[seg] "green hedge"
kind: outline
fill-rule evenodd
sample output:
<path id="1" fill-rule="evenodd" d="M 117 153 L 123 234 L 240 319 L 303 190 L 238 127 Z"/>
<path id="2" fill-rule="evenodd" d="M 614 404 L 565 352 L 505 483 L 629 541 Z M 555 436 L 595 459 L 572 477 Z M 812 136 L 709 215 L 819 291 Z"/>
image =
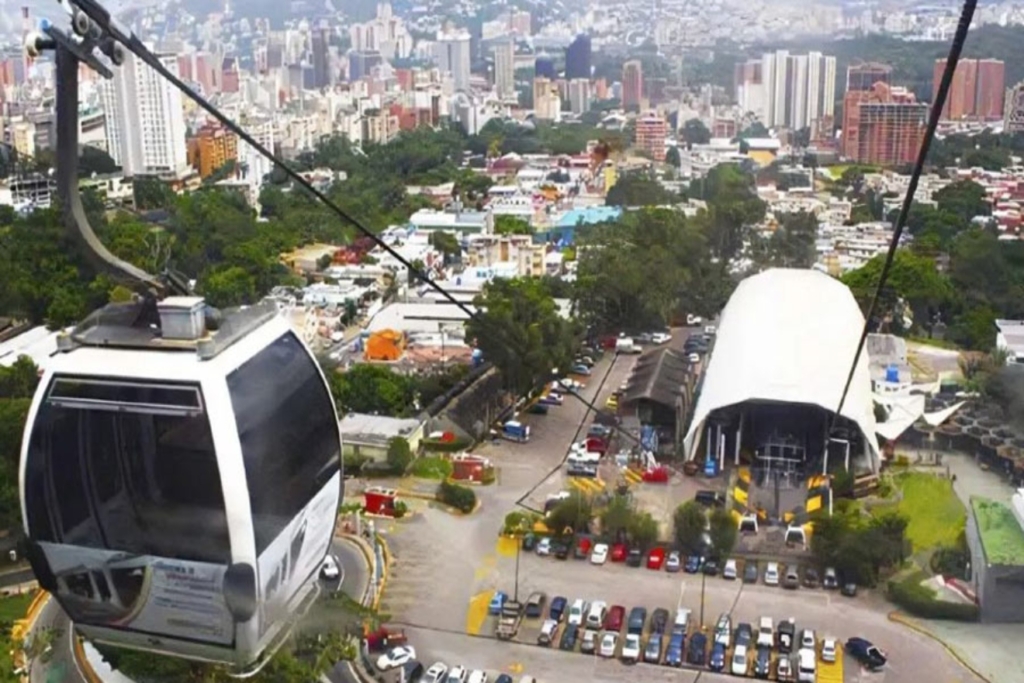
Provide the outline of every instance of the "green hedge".
<path id="1" fill-rule="evenodd" d="M 441 502 L 451 506 L 465 513 L 472 512 L 476 505 L 476 495 L 474 491 L 467 487 L 445 481 L 440 484 L 437 491 L 437 499 Z"/>
<path id="2" fill-rule="evenodd" d="M 910 614 L 922 618 L 961 621 L 977 621 L 979 617 L 979 609 L 977 605 L 949 602 L 937 599 L 935 591 L 920 583 L 926 576 L 921 572 L 916 572 L 910 576 L 899 581 L 888 581 L 888 596 L 890 600 Z"/>
<path id="3" fill-rule="evenodd" d="M 424 451 L 428 452 L 449 453 L 453 453 L 469 449 L 472 444 L 468 439 L 457 439 L 447 442 L 436 439 L 424 439 L 420 441 L 420 448 Z"/>

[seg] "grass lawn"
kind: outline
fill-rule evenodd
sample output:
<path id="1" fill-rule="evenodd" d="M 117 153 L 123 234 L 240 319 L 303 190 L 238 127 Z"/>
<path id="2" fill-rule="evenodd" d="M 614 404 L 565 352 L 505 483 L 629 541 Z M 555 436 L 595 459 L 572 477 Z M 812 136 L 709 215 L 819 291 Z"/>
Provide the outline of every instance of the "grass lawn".
<path id="1" fill-rule="evenodd" d="M 34 593 L 29 592 L 18 595 L 14 595 L 9 597 L 0 598 L 0 621 L 12 622 L 18 619 L 24 618 L 28 609 L 29 605 L 34 597 Z"/>
<path id="2" fill-rule="evenodd" d="M 432 456 L 423 456 L 414 460 L 410 467 L 409 472 L 412 476 L 424 478 L 441 480 L 445 479 L 451 475 L 453 470 L 452 464 L 447 458 Z"/>
<path id="3" fill-rule="evenodd" d="M 908 519 L 907 535 L 911 542 L 915 552 L 941 546 L 953 546 L 966 523 L 966 510 L 953 491 L 952 484 L 948 479 L 925 473 L 909 472 L 896 476 L 896 485 L 903 490 L 903 498 L 896 509 Z"/>

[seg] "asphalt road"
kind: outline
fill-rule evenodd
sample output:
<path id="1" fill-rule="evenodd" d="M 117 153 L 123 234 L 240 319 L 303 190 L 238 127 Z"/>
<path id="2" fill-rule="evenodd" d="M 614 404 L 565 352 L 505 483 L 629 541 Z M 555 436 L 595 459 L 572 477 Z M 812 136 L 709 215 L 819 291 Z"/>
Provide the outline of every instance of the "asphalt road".
<path id="1" fill-rule="evenodd" d="M 50 627 L 62 632 L 54 648 L 53 655 L 48 663 L 36 662 L 32 668 L 31 679 L 32 683 L 88 683 L 82 675 L 74 658 L 72 646 L 74 630 L 71 623 L 56 601 L 51 599 L 42 610 L 36 624 L 36 629 Z M 331 554 L 335 556 L 341 569 L 341 589 L 356 600 L 361 600 L 369 578 L 368 568 L 363 555 L 353 542 L 335 539 L 332 544 Z M 321 581 L 325 591 L 333 590 L 337 582 Z M 344 678 L 337 678 L 338 683 L 348 680 Z"/>
<path id="2" fill-rule="evenodd" d="M 724 681 L 729 677 L 642 664 L 625 670 L 619 662 L 527 645 L 493 640 L 493 618 L 487 616 L 487 604 L 495 589 L 511 594 L 516 590 L 515 549 L 497 539 L 505 515 L 523 498 L 536 508 L 548 494 L 568 487 L 559 466 L 569 446 L 592 420 L 583 404 L 570 398 L 544 416 L 525 416 L 534 429 L 529 444 L 500 443 L 483 445 L 476 452 L 492 459 L 500 470 L 496 486 L 477 488 L 482 507 L 470 517 L 454 516 L 428 503 L 413 502 L 415 514 L 385 530 L 395 560 L 381 609 L 392 616 L 392 622 L 406 628 L 425 666 L 437 660 L 490 671 L 532 675 L 546 681 L 659 680 Z M 978 682 L 936 643 L 887 619 L 888 606 L 870 593 L 850 600 L 819 590 L 800 589 L 793 592 L 761 585 L 747 586 L 709 576 L 704 589 L 704 623 L 712 624 L 720 612 L 731 612 L 734 622 L 755 622 L 761 615 L 780 619 L 794 617 L 799 628 L 812 627 L 821 635 L 868 637 L 890 653 L 892 664 L 884 672 L 869 675 L 852 661 L 837 671 L 845 683 Z M 695 621 L 700 616 L 701 592 L 699 577 L 611 565 L 600 567 L 572 560 L 559 561 L 530 554 L 520 556 L 518 595 L 522 600 L 532 591 L 624 605 L 692 609 Z M 613 363 L 606 358 L 597 367 L 582 393 L 602 407 L 605 397 L 627 377 L 637 357 L 621 357 Z M 604 389 L 596 390 L 607 371 Z M 529 640 L 529 627 L 522 634 Z"/>

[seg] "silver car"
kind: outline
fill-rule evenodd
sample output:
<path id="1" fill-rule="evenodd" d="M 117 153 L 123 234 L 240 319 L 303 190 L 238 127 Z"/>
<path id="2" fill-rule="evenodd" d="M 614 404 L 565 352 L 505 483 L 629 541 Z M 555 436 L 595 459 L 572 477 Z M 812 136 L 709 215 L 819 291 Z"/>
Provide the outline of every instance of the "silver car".
<path id="1" fill-rule="evenodd" d="M 682 565 L 682 560 L 681 553 L 677 550 L 673 550 L 669 554 L 665 564 L 665 571 L 672 573 L 680 572 Z"/>

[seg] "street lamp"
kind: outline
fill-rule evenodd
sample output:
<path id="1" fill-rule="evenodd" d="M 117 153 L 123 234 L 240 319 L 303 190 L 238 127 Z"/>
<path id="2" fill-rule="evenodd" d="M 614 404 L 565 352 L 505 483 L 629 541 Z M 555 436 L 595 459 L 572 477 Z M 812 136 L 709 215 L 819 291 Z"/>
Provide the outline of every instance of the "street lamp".
<path id="1" fill-rule="evenodd" d="M 706 578 L 706 574 L 702 569 L 702 583 L 701 590 L 700 613 L 700 627 L 703 632 L 705 622 L 704 621 L 705 595 Z"/>
<path id="2" fill-rule="evenodd" d="M 520 556 L 522 544 L 521 540 L 517 538 L 516 553 L 515 575 L 514 586 L 514 592 L 513 601 L 518 603 L 519 574 L 520 566 Z"/>

